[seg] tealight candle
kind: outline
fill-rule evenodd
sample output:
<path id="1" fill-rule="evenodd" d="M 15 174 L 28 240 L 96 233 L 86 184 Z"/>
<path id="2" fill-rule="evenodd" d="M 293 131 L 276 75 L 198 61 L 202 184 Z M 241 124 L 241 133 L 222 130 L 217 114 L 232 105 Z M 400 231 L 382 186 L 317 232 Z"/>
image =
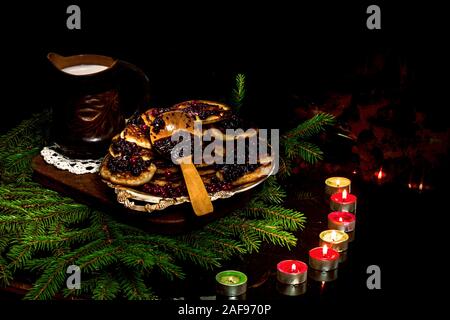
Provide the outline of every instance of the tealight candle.
<path id="1" fill-rule="evenodd" d="M 239 296 L 245 293 L 247 289 L 247 276 L 243 273 L 239 271 L 230 270 L 219 272 L 216 276 L 216 280 L 217 284 L 216 287 L 216 292 L 221 295 L 226 296 Z"/>
<path id="2" fill-rule="evenodd" d="M 307 277 L 308 266 L 303 262 L 296 260 L 285 260 L 277 263 L 277 278 L 279 282 L 292 285 L 302 283 L 306 281 Z"/>
<path id="3" fill-rule="evenodd" d="M 343 177 L 330 177 L 325 180 L 325 191 L 326 195 L 330 196 L 333 194 L 341 192 L 346 189 L 348 193 L 351 191 L 351 180 L 347 178 Z"/>
<path id="4" fill-rule="evenodd" d="M 329 248 L 326 244 L 322 247 L 318 247 L 314 248 L 309 251 L 309 266 L 313 269 L 323 271 L 328 271 L 332 270 L 337 269 L 339 261 L 339 254 L 335 249 Z"/>
<path id="5" fill-rule="evenodd" d="M 342 192 L 331 195 L 330 200 L 330 207 L 332 211 L 342 211 L 355 213 L 356 211 L 357 197 L 354 195 L 349 193 L 345 190 Z"/>
<path id="6" fill-rule="evenodd" d="M 356 222 L 356 218 L 354 214 L 348 212 L 344 212 L 336 211 L 329 214 L 328 215 L 328 228 L 331 229 L 340 230 L 346 232 L 350 232 L 354 231 Z"/>
<path id="7" fill-rule="evenodd" d="M 344 231 L 336 230 L 326 230 L 321 232 L 319 236 L 320 238 L 320 246 L 326 245 L 329 248 L 331 248 L 339 252 L 340 252 L 344 251 L 348 249 L 348 241 L 349 237 Z"/>

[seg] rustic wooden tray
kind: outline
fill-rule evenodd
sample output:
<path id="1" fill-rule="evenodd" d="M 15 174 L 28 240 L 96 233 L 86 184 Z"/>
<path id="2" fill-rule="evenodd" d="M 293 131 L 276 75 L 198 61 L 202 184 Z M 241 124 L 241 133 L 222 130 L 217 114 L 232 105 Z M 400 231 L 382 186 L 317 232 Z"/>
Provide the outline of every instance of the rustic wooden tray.
<path id="1" fill-rule="evenodd" d="M 182 204 L 170 207 L 160 212 L 155 211 L 151 213 L 139 212 L 127 209 L 117 202 L 114 190 L 108 187 L 97 174 L 87 174 L 79 175 L 73 174 L 67 171 L 58 169 L 53 166 L 46 163 L 39 154 L 32 160 L 33 176 L 34 180 L 48 188 L 70 197 L 82 203 L 101 209 L 127 223 L 134 225 L 150 232 L 170 234 L 185 232 L 202 226 L 244 205 L 248 201 L 252 191 L 237 194 L 231 198 L 227 199 L 220 199 L 213 202 L 214 208 L 214 212 L 205 216 L 197 217 L 194 213 L 189 203 Z"/>

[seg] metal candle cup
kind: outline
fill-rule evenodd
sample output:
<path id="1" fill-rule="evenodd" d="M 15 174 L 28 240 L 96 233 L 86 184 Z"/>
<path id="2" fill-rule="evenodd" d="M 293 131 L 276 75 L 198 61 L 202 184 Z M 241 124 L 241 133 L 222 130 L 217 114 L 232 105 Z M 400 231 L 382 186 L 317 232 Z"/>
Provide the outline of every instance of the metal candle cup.
<path id="1" fill-rule="evenodd" d="M 308 276 L 312 279 L 319 282 L 328 282 L 336 280 L 338 276 L 338 269 L 336 269 L 328 271 L 325 272 L 325 271 L 316 270 L 312 269 Z"/>
<path id="2" fill-rule="evenodd" d="M 339 258 L 339 265 L 341 265 L 347 261 L 348 255 L 348 251 L 343 251 L 338 253 L 340 254 Z"/>
<path id="3" fill-rule="evenodd" d="M 322 246 L 326 245 L 328 248 L 332 248 L 338 252 L 346 251 L 348 248 L 348 241 L 349 237 L 344 231 L 336 230 L 326 230 L 321 232 L 319 236 L 320 240 L 319 245 Z"/>
<path id="4" fill-rule="evenodd" d="M 330 200 L 330 207 L 332 211 L 342 211 L 354 213 L 356 212 L 357 197 L 354 195 L 349 193 L 345 190 L 342 192 L 331 195 Z"/>
<path id="5" fill-rule="evenodd" d="M 345 189 L 348 192 L 352 191 L 351 190 L 351 180 L 347 178 L 343 177 L 330 177 L 325 180 L 325 194 L 329 196 L 333 194 L 341 192 Z"/>
<path id="6" fill-rule="evenodd" d="M 332 270 L 337 269 L 339 262 L 339 253 L 335 250 L 325 246 L 323 247 L 318 247 L 314 248 L 309 251 L 309 266 L 313 269 L 321 271 L 328 271 Z"/>
<path id="7" fill-rule="evenodd" d="M 279 293 L 288 296 L 298 296 L 303 294 L 306 293 L 307 287 L 307 281 L 304 282 L 299 284 L 293 285 L 281 283 L 282 282 L 277 281 L 276 288 Z"/>
<path id="8" fill-rule="evenodd" d="M 226 296 L 239 296 L 245 293 L 247 289 L 247 276 L 243 273 L 239 271 L 230 270 L 219 272 L 216 276 L 216 292 L 221 295 Z"/>
<path id="9" fill-rule="evenodd" d="M 348 212 L 344 212 L 336 211 L 329 214 L 328 215 L 328 228 L 342 231 L 346 232 L 350 232 L 354 231 L 356 222 L 356 218 L 354 214 Z"/>
<path id="10" fill-rule="evenodd" d="M 278 281 L 282 283 L 287 284 L 293 285 L 302 283 L 306 281 L 307 277 L 308 266 L 304 263 L 300 261 L 296 260 L 285 260 L 277 263 L 277 277 Z"/>

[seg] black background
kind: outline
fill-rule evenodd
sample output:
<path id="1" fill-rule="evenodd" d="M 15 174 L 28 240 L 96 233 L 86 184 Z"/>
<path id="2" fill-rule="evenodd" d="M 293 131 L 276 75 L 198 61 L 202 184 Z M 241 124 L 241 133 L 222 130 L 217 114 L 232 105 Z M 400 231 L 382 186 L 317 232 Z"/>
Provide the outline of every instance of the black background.
<path id="1" fill-rule="evenodd" d="M 319 93 L 329 88 L 342 88 L 351 91 L 362 85 L 355 75 L 355 69 L 376 54 L 383 54 L 393 65 L 405 59 L 415 72 L 420 93 L 417 97 L 436 107 L 436 96 L 446 88 L 433 74 L 441 74 L 446 61 L 442 48 L 444 40 L 441 16 L 445 10 L 437 6 L 406 3 L 379 3 L 382 11 L 382 30 L 370 30 L 366 29 L 366 7 L 373 2 L 352 3 L 316 2 L 307 5 L 300 2 L 272 1 L 252 5 L 234 1 L 207 3 L 196 1 L 192 3 L 127 1 L 114 2 L 98 1 L 67 1 L 28 3 L 18 1 L 2 6 L 1 28 L 2 32 L 2 107 L 11 117 L 2 117 L 2 127 L 14 124 L 31 110 L 38 110 L 48 104 L 48 96 L 53 92 L 49 85 L 47 53 L 52 51 L 65 55 L 88 53 L 104 54 L 131 62 L 142 68 L 152 80 L 152 105 L 163 105 L 194 98 L 209 98 L 222 99 L 229 96 L 234 76 L 238 72 L 246 73 L 248 80 L 249 113 L 275 123 L 272 127 L 283 126 L 286 116 L 285 110 L 293 106 L 289 98 L 293 92 L 303 94 Z M 82 30 L 67 30 L 66 25 L 66 9 L 69 4 L 78 4 L 81 9 Z M 389 67 L 382 82 L 396 81 L 395 74 L 389 74 Z"/>
<path id="2" fill-rule="evenodd" d="M 1 54 L 2 68 L 0 133 L 5 131 L 33 112 L 46 107 L 52 91 L 47 72 L 49 65 L 45 55 L 51 51 L 66 55 L 85 53 L 94 53 L 112 56 L 134 63 L 143 69 L 152 81 L 152 105 L 165 105 L 183 100 L 200 98 L 221 99 L 228 97 L 236 72 L 244 72 L 247 76 L 249 99 L 247 113 L 261 122 L 261 126 L 282 127 L 288 125 L 287 117 L 293 105 L 290 97 L 294 92 L 302 94 L 319 94 L 331 88 L 353 91 L 364 85 L 355 75 L 355 69 L 371 56 L 381 52 L 395 63 L 399 59 L 406 59 L 416 74 L 414 102 L 416 107 L 427 108 L 439 120 L 445 122 L 447 81 L 445 81 L 447 60 L 443 42 L 448 41 L 444 27 L 444 8 L 430 3 L 389 3 L 315 2 L 307 5 L 299 2 L 270 1 L 253 5 L 227 1 L 206 3 L 189 1 L 182 4 L 170 1 L 159 2 L 129 1 L 114 2 L 98 1 L 63 1 L 39 3 L 16 2 L 1 5 Z M 391 215 L 388 220 L 392 227 L 387 233 L 390 237 L 381 246 L 390 250 L 375 254 L 386 265 L 399 267 L 390 269 L 386 284 L 388 295 L 383 300 L 395 303 L 397 295 L 412 294 L 417 297 L 422 295 L 419 288 L 425 281 L 415 282 L 416 270 L 404 266 L 405 259 L 398 255 L 397 247 L 402 243 L 394 229 L 416 226 L 412 204 L 405 207 L 392 198 L 390 213 L 401 212 L 397 216 Z M 366 30 L 366 7 L 374 3 L 380 5 L 382 13 L 382 30 Z M 66 9 L 69 4 L 80 4 L 82 15 L 82 30 L 67 30 L 66 25 Z M 412 246 L 406 244 L 405 255 L 415 257 L 426 245 L 419 241 Z M 419 210 L 440 210 L 435 202 L 431 207 L 424 205 Z M 388 71 L 380 81 L 396 81 Z M 378 247 L 369 241 L 372 250 Z M 406 258 L 413 264 L 416 258 Z"/>

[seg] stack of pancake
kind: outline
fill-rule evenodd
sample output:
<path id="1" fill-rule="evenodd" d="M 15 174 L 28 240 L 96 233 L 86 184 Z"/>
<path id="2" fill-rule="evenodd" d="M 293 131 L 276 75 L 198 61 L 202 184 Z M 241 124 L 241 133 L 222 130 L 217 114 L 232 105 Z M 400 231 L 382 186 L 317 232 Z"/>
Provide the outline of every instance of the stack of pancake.
<path id="1" fill-rule="evenodd" d="M 226 105 L 212 101 L 196 100 L 177 104 L 169 108 L 152 108 L 128 121 L 125 129 L 112 140 L 108 153 L 104 159 L 100 169 L 100 174 L 102 178 L 116 185 L 126 186 L 151 195 L 166 198 L 174 198 L 187 195 L 187 191 L 180 168 L 169 159 L 162 157 L 152 146 L 150 135 L 155 134 L 164 126 L 163 114 L 176 110 L 187 113 L 191 117 L 202 122 L 203 133 L 210 128 L 215 139 L 225 140 L 243 138 L 249 143 L 249 131 L 239 136 L 226 135 L 226 129 L 235 129 L 242 128 L 243 123 Z M 210 194 L 223 190 L 231 190 L 252 184 L 264 178 L 269 174 L 272 167 L 272 157 L 258 157 L 258 163 L 250 164 L 247 157 L 244 164 L 199 163 L 195 164 L 207 190 Z M 222 143 L 224 147 L 221 151 L 224 158 L 227 152 L 226 143 Z M 235 156 L 237 154 L 236 150 L 232 150 Z"/>

